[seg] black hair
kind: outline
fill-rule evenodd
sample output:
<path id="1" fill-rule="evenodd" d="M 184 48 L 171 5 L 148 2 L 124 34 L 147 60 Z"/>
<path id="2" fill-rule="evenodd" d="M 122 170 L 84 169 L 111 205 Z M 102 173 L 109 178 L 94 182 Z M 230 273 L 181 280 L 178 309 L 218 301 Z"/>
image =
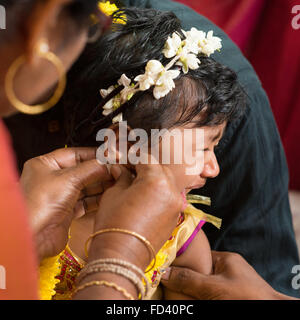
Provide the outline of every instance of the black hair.
<path id="1" fill-rule="evenodd" d="M 126 15 L 126 24 L 113 24 L 112 29 L 108 32 L 96 43 L 88 46 L 69 74 L 69 86 L 63 99 L 68 120 L 69 145 L 95 145 L 95 137 L 98 130 L 111 124 L 112 115 L 103 118 L 101 106 L 104 102 L 99 93 L 99 89 L 104 89 L 116 84 L 123 72 L 131 79 L 145 72 L 146 63 L 150 60 L 156 59 L 166 65 L 170 59 L 166 59 L 162 52 L 167 39 L 175 30 L 184 38 L 179 19 L 171 12 L 163 12 L 151 9 L 130 8 L 116 12 L 113 18 L 121 18 Z M 246 95 L 238 81 L 236 73 L 212 59 L 200 54 L 201 65 L 198 70 L 191 70 L 186 74 L 182 73 L 175 81 L 176 87 L 167 96 L 158 100 L 154 99 L 152 89 L 143 92 L 139 92 L 127 103 L 118 110 L 123 112 L 123 117 L 131 128 L 142 128 L 149 132 L 152 129 L 170 128 L 195 121 L 195 126 L 211 126 L 220 124 L 226 121 L 234 121 L 242 115 L 246 104 Z"/>

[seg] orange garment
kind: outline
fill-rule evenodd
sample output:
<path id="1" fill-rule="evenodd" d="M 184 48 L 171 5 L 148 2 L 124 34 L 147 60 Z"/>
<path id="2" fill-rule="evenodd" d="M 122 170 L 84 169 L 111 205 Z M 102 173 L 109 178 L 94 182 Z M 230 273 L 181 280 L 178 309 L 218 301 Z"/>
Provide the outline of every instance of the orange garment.
<path id="1" fill-rule="evenodd" d="M 37 262 L 34 252 L 34 248 L 27 218 L 25 207 L 25 203 L 17 183 L 18 179 L 17 173 L 15 167 L 15 160 L 10 143 L 10 138 L 2 121 L 0 121 L 0 300 L 11 300 L 38 299 L 37 268 Z"/>

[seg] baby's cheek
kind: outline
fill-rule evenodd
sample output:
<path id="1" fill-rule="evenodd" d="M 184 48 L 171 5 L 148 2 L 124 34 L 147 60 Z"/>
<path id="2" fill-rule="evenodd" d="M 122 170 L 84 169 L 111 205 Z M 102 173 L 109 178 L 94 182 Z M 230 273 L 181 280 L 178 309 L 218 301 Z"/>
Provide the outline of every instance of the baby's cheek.
<path id="1" fill-rule="evenodd" d="M 183 165 L 179 165 L 172 164 L 174 165 L 164 165 L 166 166 L 171 170 L 174 175 L 177 182 L 180 182 L 181 185 L 185 187 L 183 188 L 189 187 L 193 185 L 195 180 L 197 179 L 197 175 L 188 175 L 186 174 L 186 170 L 187 166 Z"/>

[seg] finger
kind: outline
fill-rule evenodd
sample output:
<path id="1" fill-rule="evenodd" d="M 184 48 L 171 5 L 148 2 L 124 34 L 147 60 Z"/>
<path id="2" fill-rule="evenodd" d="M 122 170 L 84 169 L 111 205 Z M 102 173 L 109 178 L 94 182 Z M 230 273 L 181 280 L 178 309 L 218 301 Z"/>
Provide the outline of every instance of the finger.
<path id="1" fill-rule="evenodd" d="M 82 192 L 83 195 L 82 198 L 86 197 L 95 196 L 101 194 L 107 189 L 112 186 L 115 182 L 116 181 L 111 180 L 105 181 L 107 180 L 95 184 L 87 186 Z"/>
<path id="2" fill-rule="evenodd" d="M 97 196 L 95 196 L 86 198 L 79 201 L 77 203 L 74 210 L 75 211 L 74 216 L 75 219 L 78 219 L 82 217 L 86 214 L 93 213 L 91 212 L 95 212 L 98 210 L 101 197 L 101 195 Z"/>
<path id="3" fill-rule="evenodd" d="M 64 149 L 59 149 L 52 152 L 48 154 L 41 156 L 40 159 L 46 161 L 58 170 L 59 169 L 74 167 L 80 163 L 86 161 L 93 160 L 91 159 L 96 159 L 96 148 L 62 148 Z"/>
<path id="4" fill-rule="evenodd" d="M 209 291 L 214 288 L 217 284 L 217 280 L 211 275 L 207 276 L 186 268 L 175 267 L 171 267 L 167 274 L 163 276 L 162 280 L 162 284 L 169 289 L 173 291 L 193 297 L 197 299 L 205 299 L 209 295 Z"/>
<path id="5" fill-rule="evenodd" d="M 104 189 L 102 183 L 98 183 L 90 186 L 88 186 L 83 190 L 82 191 L 82 198 L 98 195 L 104 192 Z"/>
<path id="6" fill-rule="evenodd" d="M 211 251 L 212 255 L 212 259 L 213 265 L 217 264 L 218 262 L 226 256 L 227 252 L 223 252 L 211 250 L 213 251 Z"/>
<path id="7" fill-rule="evenodd" d="M 94 184 L 98 184 L 102 183 L 106 181 L 111 181 L 111 176 L 108 172 L 106 166 L 102 165 L 95 159 L 93 160 L 86 161 L 80 164 L 73 168 L 66 169 L 61 176 L 64 181 L 69 180 L 73 185 L 77 189 L 81 192 L 89 186 Z"/>
<path id="8" fill-rule="evenodd" d="M 239 260 L 243 259 L 242 256 L 237 253 L 230 252 L 224 251 L 212 251 L 212 257 L 213 265 L 216 266 L 221 263 L 222 263 L 222 265 L 228 264 L 232 264 L 234 262 L 238 259 Z M 234 260 L 233 262 L 231 261 Z"/>
<path id="9" fill-rule="evenodd" d="M 111 173 L 117 180 L 115 184 L 115 186 L 125 189 L 129 187 L 132 183 L 133 180 L 132 173 L 127 169 L 123 166 L 119 165 L 113 165 L 111 168 Z"/>

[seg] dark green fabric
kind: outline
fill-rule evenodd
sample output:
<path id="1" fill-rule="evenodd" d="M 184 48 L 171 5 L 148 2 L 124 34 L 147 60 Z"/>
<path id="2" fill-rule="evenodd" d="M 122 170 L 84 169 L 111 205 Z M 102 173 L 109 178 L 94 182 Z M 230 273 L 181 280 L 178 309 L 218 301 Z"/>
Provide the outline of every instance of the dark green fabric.
<path id="1" fill-rule="evenodd" d="M 229 126 L 217 152 L 221 172 L 218 177 L 207 182 L 206 186 L 197 192 L 210 196 L 213 200 L 210 210 L 204 209 L 223 219 L 223 225 L 220 231 L 206 224 L 204 228 L 213 249 L 223 251 L 231 251 L 240 253 L 271 286 L 283 293 L 300 297 L 299 293 L 292 288 L 291 283 L 292 276 L 291 271 L 293 266 L 299 263 L 288 198 L 288 171 L 284 153 L 267 97 L 253 69 L 237 47 L 221 30 L 205 18 L 184 5 L 167 0 L 129 0 L 123 2 L 128 6 L 144 7 L 167 11 L 172 11 L 180 18 L 184 30 L 189 30 L 192 26 L 205 31 L 214 30 L 215 35 L 221 37 L 223 41 L 223 48 L 221 52 L 213 55 L 215 59 L 237 72 L 241 83 L 244 87 L 249 97 L 249 107 L 246 114 L 240 122 Z"/>

